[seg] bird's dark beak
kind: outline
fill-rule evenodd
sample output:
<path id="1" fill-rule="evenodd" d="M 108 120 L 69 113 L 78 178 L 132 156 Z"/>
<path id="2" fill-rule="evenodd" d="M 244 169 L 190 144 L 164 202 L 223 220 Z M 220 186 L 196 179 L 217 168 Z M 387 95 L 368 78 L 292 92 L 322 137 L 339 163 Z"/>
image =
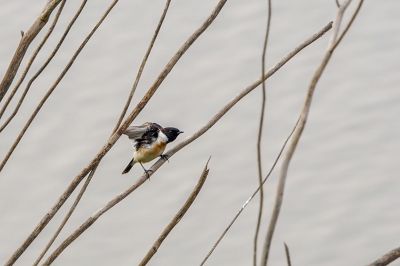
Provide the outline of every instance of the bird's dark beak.
<path id="1" fill-rule="evenodd" d="M 178 134 L 185 133 L 183 131 L 179 131 Z"/>

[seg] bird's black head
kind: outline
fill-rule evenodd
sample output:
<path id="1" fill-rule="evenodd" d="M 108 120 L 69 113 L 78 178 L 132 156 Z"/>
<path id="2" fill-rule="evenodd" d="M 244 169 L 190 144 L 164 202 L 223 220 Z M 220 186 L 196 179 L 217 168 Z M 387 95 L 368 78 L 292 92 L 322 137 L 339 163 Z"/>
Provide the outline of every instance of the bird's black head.
<path id="1" fill-rule="evenodd" d="M 168 140 L 168 142 L 171 142 L 175 140 L 179 134 L 183 133 L 183 132 L 176 128 L 172 127 L 167 127 L 163 129 L 163 133 L 167 136 Z"/>

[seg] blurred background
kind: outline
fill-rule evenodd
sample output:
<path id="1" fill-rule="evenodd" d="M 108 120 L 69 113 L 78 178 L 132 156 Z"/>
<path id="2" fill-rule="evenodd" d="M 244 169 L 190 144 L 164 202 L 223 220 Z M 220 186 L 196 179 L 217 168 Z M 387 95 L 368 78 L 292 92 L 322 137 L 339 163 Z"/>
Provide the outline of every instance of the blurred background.
<path id="1" fill-rule="evenodd" d="M 400 204 L 399 151 L 400 75 L 400 25 L 398 17 L 399 0 L 381 1 L 366 1 L 349 33 L 336 51 L 317 88 L 308 123 L 290 167 L 282 210 L 273 242 L 269 265 L 285 265 L 283 240 L 290 246 L 293 265 L 365 265 L 399 244 Z M 79 171 L 87 164 L 106 141 L 122 109 L 141 61 L 164 6 L 164 1 L 125 1 L 121 0 L 84 50 L 37 117 L 0 175 L 0 262 L 4 262 L 27 236 Z M 76 241 L 55 261 L 55 265 L 136 265 L 162 230 L 183 203 L 195 184 L 208 157 L 212 155 L 209 176 L 199 196 L 184 218 L 167 238 L 149 265 L 198 265 L 227 224 L 257 186 L 256 139 L 262 92 L 258 88 L 237 105 L 201 138 L 175 155 L 145 184 L 105 215 Z M 153 121 L 165 126 L 177 127 L 185 132 L 177 141 L 183 140 L 205 124 L 223 105 L 260 76 L 261 54 L 266 22 L 267 1 L 252 0 L 244 1 L 228 1 L 216 20 L 182 58 L 133 124 Z M 268 97 L 263 145 L 264 172 L 268 171 L 280 148 L 296 121 L 312 74 L 321 59 L 329 38 L 329 34 L 299 54 L 267 82 Z M 334 18 L 336 10 L 334 1 L 311 0 L 307 1 L 273 1 L 273 17 L 266 67 L 271 67 L 288 52 Z M 210 13 L 218 1 L 177 0 L 173 1 L 132 103 L 138 102 L 173 54 Z M 62 240 L 87 217 L 134 182 L 143 173 L 139 166 L 123 177 L 120 173 L 132 157 L 131 142 L 123 136 L 105 157 L 79 206 L 56 243 Z M 1 135 L 0 148 L 2 158 L 38 102 L 57 77 L 75 50 L 110 3 L 103 1 L 90 1 L 53 61 L 32 87 L 18 115 Z M 20 30 L 26 30 L 44 7 L 45 1 L 0 1 L 0 59 L 0 73 L 2 77 L 20 39 Z M 251 265 L 258 202 L 254 200 L 245 211 L 209 260 L 207 265 Z M 39 68 L 60 37 L 64 28 L 80 4 L 78 0 L 70 0 L 66 5 L 55 31 L 27 77 Z M 38 255 L 64 216 L 59 213 L 16 265 L 29 265 Z M 266 203 L 260 242 L 261 248 L 269 220 L 279 171 L 278 166 L 265 186 Z M 44 29 L 31 47 L 35 47 L 47 29 Z"/>

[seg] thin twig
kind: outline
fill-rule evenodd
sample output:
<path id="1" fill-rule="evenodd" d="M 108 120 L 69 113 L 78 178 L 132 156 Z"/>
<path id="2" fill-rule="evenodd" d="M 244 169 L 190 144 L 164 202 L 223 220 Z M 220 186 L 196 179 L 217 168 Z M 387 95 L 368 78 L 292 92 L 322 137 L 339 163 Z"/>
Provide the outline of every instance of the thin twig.
<path id="1" fill-rule="evenodd" d="M 387 253 L 372 263 L 367 265 L 368 266 L 384 266 L 389 264 L 399 258 L 400 258 L 400 247 L 397 248 L 392 250 Z"/>
<path id="2" fill-rule="evenodd" d="M 338 10 L 335 21 L 333 26 L 333 30 L 330 42 L 329 42 L 327 50 L 320 64 L 316 70 L 311 80 L 303 107 L 299 119 L 299 125 L 296 130 L 286 153 L 282 164 L 276 195 L 274 207 L 264 244 L 261 265 L 263 266 L 267 265 L 268 258 L 271 244 L 276 225 L 279 215 L 283 199 L 284 191 L 288 169 L 292 158 L 303 131 L 306 124 L 313 96 L 316 86 L 328 63 L 336 47 L 336 42 L 344 12 L 352 0 L 348 0 L 343 4 L 342 4 Z"/>
<path id="3" fill-rule="evenodd" d="M 17 139 L 11 148 L 0 166 L 0 171 L 2 170 L 13 151 L 19 142 L 29 126 L 47 99 L 54 90 L 70 68 L 81 51 L 85 46 L 95 32 L 105 19 L 116 4 L 119 0 L 114 0 L 103 15 L 89 34 L 82 43 L 60 75 L 55 82 L 48 91 L 45 96 L 41 101 L 28 121 L 24 128 L 19 135 Z M 12 255 L 6 263 L 6 265 L 11 265 L 15 263 L 15 262 L 32 242 L 43 229 L 54 215 L 55 213 L 54 211 L 59 209 L 63 205 L 58 203 L 53 207 L 51 211 L 44 216 L 41 221 L 33 231 L 23 243 Z M 84 175 L 86 176 L 93 167 Z M 63 198 L 63 204 L 67 198 Z M 85 3 L 88 0 L 84 0 Z"/>
<path id="4" fill-rule="evenodd" d="M 49 0 L 46 4 L 40 15 L 36 19 L 29 29 L 23 34 L 19 44 L 10 63 L 4 76 L 0 84 L 0 102 L 1 102 L 8 90 L 15 76 L 27 50 L 34 39 L 44 26 L 46 25 L 51 14 L 56 7 L 62 0 Z"/>
<path id="5" fill-rule="evenodd" d="M 225 4 L 227 0 L 220 0 L 210 15 L 200 27 L 191 35 L 170 60 L 152 85 L 135 108 L 125 120 L 118 130 L 111 136 L 107 142 L 90 162 L 71 182 L 66 189 L 61 195 L 51 209 L 48 211 L 28 237 L 24 240 L 23 244 L 17 249 L 9 260 L 10 266 L 21 255 L 37 236 L 45 227 L 58 211 L 87 174 L 97 165 L 113 146 L 115 144 L 122 134 L 137 116 L 145 106 L 154 94 L 161 84 L 179 60 L 204 31 L 209 27 L 218 15 Z"/>
<path id="6" fill-rule="evenodd" d="M 176 214 L 170 222 L 164 229 L 142 260 L 139 264 L 139 266 L 143 266 L 147 264 L 153 256 L 158 250 L 162 243 L 175 226 L 177 225 L 195 200 L 203 185 L 209 173 L 208 164 L 211 157 L 210 157 L 207 162 L 198 181 L 198 182 L 184 204 L 181 208 Z"/>
<path id="7" fill-rule="evenodd" d="M 200 265 L 204 265 L 208 259 L 222 240 L 235 222 L 240 215 L 250 202 L 260 190 L 260 185 L 253 193 L 245 202 L 239 210 L 232 219 L 228 226 L 224 230 L 205 257 L 202 261 Z M 319 31 L 319 32 L 315 34 L 307 40 L 297 47 L 284 58 L 281 62 L 287 62 L 287 60 L 293 57 L 304 48 L 324 35 L 328 31 L 332 28 L 332 21 Z M 278 161 L 287 143 L 294 132 L 298 124 L 299 120 L 298 120 L 295 125 L 292 131 L 287 138 L 284 143 L 282 147 L 268 173 L 264 179 L 262 183 L 263 184 L 266 182 L 272 172 Z M 273 74 L 270 69 L 265 76 L 267 79 L 270 75 L 267 74 Z M 257 86 L 262 83 L 262 80 L 259 80 Z M 273 69 L 277 67 L 281 63 L 278 63 Z M 241 95 L 246 92 L 244 91 Z M 256 83 L 252 85 L 256 85 Z M 248 89 L 252 87 L 248 87 Z"/>
<path id="8" fill-rule="evenodd" d="M 258 134 L 257 141 L 257 156 L 258 176 L 258 180 L 260 188 L 259 199 L 259 208 L 257 218 L 256 229 L 254 234 L 253 249 L 253 266 L 257 266 L 257 255 L 258 239 L 261 222 L 263 210 L 264 197 L 264 193 L 262 183 L 263 178 L 262 167 L 262 159 L 261 148 L 264 119 L 265 114 L 266 96 L 266 91 L 265 80 L 262 84 L 262 101 L 260 115 Z M 262 54 L 261 63 L 261 75 L 264 75 L 265 71 L 266 62 L 266 55 L 269 37 L 270 27 L 271 23 L 272 9 L 272 1 L 268 0 L 268 5 L 267 22 L 265 35 Z"/>
<path id="9" fill-rule="evenodd" d="M 363 4 L 364 0 L 360 0 L 350 20 L 341 34 L 337 39 L 336 44 L 335 42 L 334 49 L 340 43 L 345 35 L 348 31 L 349 29 L 352 25 L 360 10 Z"/>
<path id="10" fill-rule="evenodd" d="M 18 90 L 20 86 L 24 80 L 38 54 L 52 33 L 57 23 L 65 5 L 66 1 L 67 0 L 62 0 L 61 4 L 52 23 L 47 32 L 38 46 L 33 53 L 26 66 L 22 74 L 17 83 L 12 90 L 9 96 L 5 102 L 0 112 L 0 118 L 2 117 L 9 104 Z M 2 131 L 0 128 L 0 132 Z"/>
<path id="11" fill-rule="evenodd" d="M 288 245 L 284 242 L 284 246 L 286 258 L 287 264 L 289 266 L 293 265 L 291 264 L 291 260 L 290 253 Z"/>
<path id="12" fill-rule="evenodd" d="M 168 10 L 171 0 L 167 0 L 162 14 L 160 18 L 159 22 L 151 40 L 144 57 L 143 58 L 141 64 L 137 73 L 136 78 L 132 87 L 129 95 L 125 105 L 122 111 L 114 129 L 113 128 L 113 133 L 115 133 L 123 120 L 124 117 L 128 109 L 132 99 L 135 92 L 141 76 L 147 61 L 155 42 L 162 25 Z"/>
<path id="13" fill-rule="evenodd" d="M 0 128 L 0 132 L 2 132 L 8 125 L 18 112 L 20 107 L 22 104 L 29 90 L 33 83 L 45 69 L 57 53 L 75 22 L 80 15 L 87 2 L 87 0 L 83 0 L 79 8 L 72 19 L 71 20 L 59 41 L 54 49 L 50 55 L 39 69 L 32 77 L 28 82 L 24 91 L 20 98 L 20 99 L 11 115 L 9 117 L 3 124 Z M 46 94 L 44 98 L 48 98 L 51 93 L 55 88 L 54 86 L 54 89 L 49 89 L 48 95 Z M 29 127 L 29 125 L 26 126 Z M 40 110 L 41 106 L 39 109 Z M 1 172 L 1 167 L 0 170 Z"/>
<path id="14" fill-rule="evenodd" d="M 120 202 L 139 187 L 161 167 L 165 163 L 165 159 L 160 159 L 151 166 L 149 174 L 145 173 L 129 188 L 109 201 L 106 205 L 90 217 L 83 223 L 59 245 L 59 246 L 50 256 L 46 261 L 51 262 L 69 245 L 100 218 L 105 213 Z M 246 88 L 237 96 L 227 104 L 205 125 L 191 136 L 177 145 L 166 153 L 165 154 L 170 158 L 177 152 L 201 136 L 206 132 L 237 103 L 244 97 L 256 88 L 262 83 L 263 79 L 261 78 Z M 264 77 L 266 79 L 273 75 L 275 73 L 286 63 L 304 48 L 320 37 L 333 26 L 331 22 L 319 32 L 297 47 L 266 73 Z M 119 129 L 116 134 L 120 131 Z"/>
<path id="15" fill-rule="evenodd" d="M 97 165 L 90 173 L 80 191 L 73 204 L 56 231 L 46 246 L 36 260 L 33 265 L 35 266 L 39 264 L 40 261 L 44 256 L 56 239 L 73 213 L 82 197 L 88 186 L 97 168 Z"/>
<path id="16" fill-rule="evenodd" d="M 36 261 L 34 265 L 37 265 L 54 242 L 57 237 L 76 208 L 80 200 L 91 180 L 96 171 L 98 165 L 97 164 L 86 179 L 84 184 L 81 189 L 74 203 L 70 208 L 56 232 Z M 158 24 L 153 36 L 141 65 L 138 73 L 136 77 L 134 85 L 131 91 L 130 97 L 131 99 L 135 90 L 139 80 L 145 64 L 153 46 L 162 25 L 167 12 L 171 1 L 167 0 L 163 12 L 161 16 Z M 128 106 L 130 101 L 128 101 L 124 109 L 121 114 L 120 118 L 123 118 Z M 119 126 L 120 121 L 118 121 L 117 126 Z"/>

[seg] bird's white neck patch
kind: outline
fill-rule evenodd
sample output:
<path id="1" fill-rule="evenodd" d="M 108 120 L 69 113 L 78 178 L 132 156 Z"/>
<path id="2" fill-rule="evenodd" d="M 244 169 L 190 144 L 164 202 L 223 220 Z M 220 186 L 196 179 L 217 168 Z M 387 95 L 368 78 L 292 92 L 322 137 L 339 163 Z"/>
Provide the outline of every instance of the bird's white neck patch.
<path id="1" fill-rule="evenodd" d="M 158 141 L 162 143 L 166 143 L 168 142 L 168 138 L 160 129 L 157 140 Z"/>

